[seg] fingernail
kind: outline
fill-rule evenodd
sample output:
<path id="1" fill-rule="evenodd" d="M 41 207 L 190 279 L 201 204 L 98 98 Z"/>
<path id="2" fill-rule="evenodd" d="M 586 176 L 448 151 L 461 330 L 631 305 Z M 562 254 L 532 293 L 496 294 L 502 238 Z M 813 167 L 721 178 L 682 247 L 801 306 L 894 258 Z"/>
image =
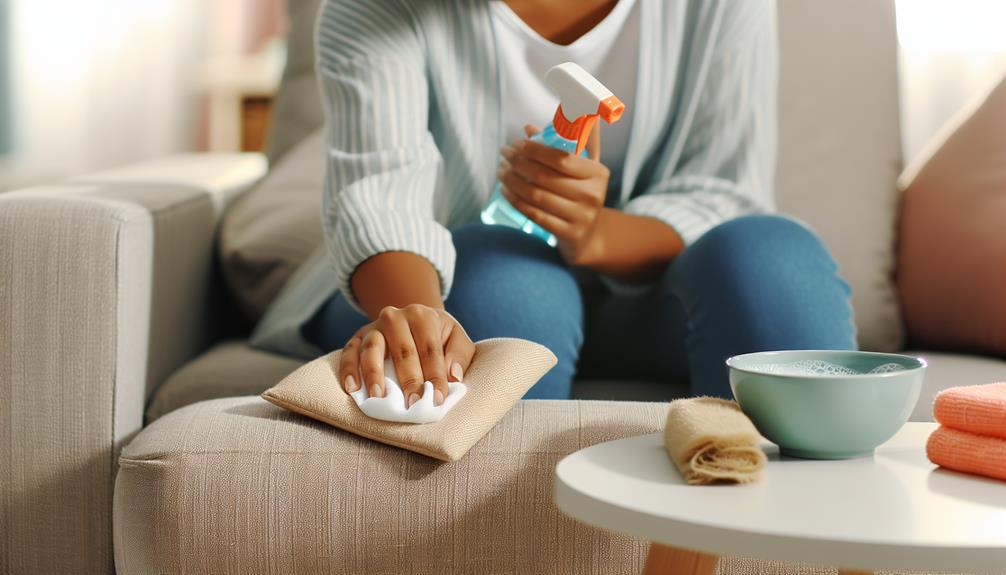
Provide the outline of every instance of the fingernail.
<path id="1" fill-rule="evenodd" d="M 438 390 L 435 390 L 434 395 L 434 404 L 438 406 L 443 404 L 444 400 L 444 397 L 442 392 Z"/>
<path id="2" fill-rule="evenodd" d="M 345 387 L 347 391 L 351 393 L 356 391 L 359 389 L 359 385 L 356 383 L 355 379 L 352 375 L 348 375 L 345 380 Z"/>
<path id="3" fill-rule="evenodd" d="M 407 408 L 411 408 L 411 406 L 417 402 L 420 398 L 419 394 L 415 393 L 411 393 L 408 399 L 407 406 Z"/>
<path id="4" fill-rule="evenodd" d="M 450 374 L 454 377 L 456 381 L 460 382 L 463 378 L 463 371 L 461 366 L 458 362 L 454 362 L 451 366 L 450 370 Z"/>
<path id="5" fill-rule="evenodd" d="M 380 385 L 375 384 L 369 387 L 368 392 L 369 397 L 383 397 L 383 391 Z"/>

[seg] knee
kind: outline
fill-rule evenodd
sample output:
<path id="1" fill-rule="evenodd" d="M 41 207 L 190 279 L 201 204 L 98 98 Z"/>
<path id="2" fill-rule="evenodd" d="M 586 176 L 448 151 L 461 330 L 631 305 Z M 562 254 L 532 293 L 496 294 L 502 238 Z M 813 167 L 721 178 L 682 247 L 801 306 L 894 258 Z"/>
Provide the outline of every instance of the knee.
<path id="1" fill-rule="evenodd" d="M 806 226 L 786 217 L 759 215 L 733 220 L 709 231 L 691 246 L 670 266 L 669 291 L 685 304 L 691 315 L 689 321 L 710 322 L 718 333 L 730 333 L 735 343 L 732 354 L 739 350 L 804 348 L 844 349 L 855 346 L 849 285 L 839 277 L 836 264 L 819 238 Z"/>
<path id="2" fill-rule="evenodd" d="M 837 267 L 820 238 L 807 226 L 789 217 L 778 215 L 753 215 L 730 220 L 710 230 L 690 247 L 689 259 L 702 261 L 701 267 L 710 273 L 725 274 L 731 277 L 742 277 L 749 281 L 780 275 L 803 274 L 824 271 L 834 274 Z"/>

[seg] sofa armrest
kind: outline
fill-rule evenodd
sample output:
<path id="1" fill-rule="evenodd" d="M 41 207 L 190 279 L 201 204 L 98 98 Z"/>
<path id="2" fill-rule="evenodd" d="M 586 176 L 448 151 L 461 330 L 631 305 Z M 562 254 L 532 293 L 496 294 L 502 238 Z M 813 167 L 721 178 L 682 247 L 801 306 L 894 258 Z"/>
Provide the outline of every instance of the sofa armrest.
<path id="1" fill-rule="evenodd" d="M 214 311 L 209 301 L 215 228 L 226 205 L 262 177 L 267 166 L 259 154 L 177 156 L 81 177 L 56 185 L 42 186 L 0 195 L 0 425 L 9 440 L 0 442 L 0 533 L 0 572 L 112 572 L 111 497 L 118 448 L 141 428 L 144 400 L 167 374 L 207 345 Z"/>
<path id="2" fill-rule="evenodd" d="M 640 572 L 647 543 L 580 523 L 563 516 L 551 499 L 555 464 L 567 454 L 599 442 L 662 430 L 668 404 L 652 403 L 571 401 L 521 401 L 459 461 L 446 463 L 365 439 L 274 406 L 256 396 L 205 401 L 181 408 L 156 420 L 123 450 L 115 490 L 115 550 L 118 575 L 157 573 L 257 573 L 267 564 L 273 573 L 561 573 L 591 574 Z"/>

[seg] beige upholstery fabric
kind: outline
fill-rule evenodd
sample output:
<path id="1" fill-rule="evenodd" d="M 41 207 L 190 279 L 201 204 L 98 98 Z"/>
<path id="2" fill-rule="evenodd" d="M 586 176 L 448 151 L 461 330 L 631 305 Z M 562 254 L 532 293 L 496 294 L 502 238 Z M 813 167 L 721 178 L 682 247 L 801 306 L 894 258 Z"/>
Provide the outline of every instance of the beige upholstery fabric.
<path id="1" fill-rule="evenodd" d="M 379 421 L 364 415 L 351 396 L 344 391 L 338 376 L 340 349 L 308 363 L 263 394 L 263 398 L 279 406 L 365 437 L 445 461 L 456 461 L 468 452 L 556 362 L 554 354 L 541 344 L 514 338 L 496 338 L 478 342 L 472 362 L 464 375 L 468 393 L 439 421 L 420 425 Z"/>
<path id="2" fill-rule="evenodd" d="M 157 389 L 146 411 L 147 424 L 176 409 L 204 400 L 237 396 L 258 395 L 273 386 L 302 365 L 303 361 L 262 351 L 252 348 L 245 341 L 229 340 L 217 344 L 208 351 L 179 369 L 162 385 Z"/>
<path id="3" fill-rule="evenodd" d="M 896 180 L 901 162 L 894 9 L 892 0 L 781 0 L 778 4 L 780 57 L 779 146 L 777 173 L 777 198 L 780 209 L 806 221 L 821 235 L 839 263 L 841 273 L 851 285 L 860 346 L 867 349 L 895 351 L 904 344 L 893 276 L 895 227 L 897 203 Z"/>
<path id="4" fill-rule="evenodd" d="M 565 454 L 601 441 L 660 430 L 666 412 L 663 404 L 523 401 L 459 462 L 443 463 L 370 441 L 275 407 L 258 398 L 234 398 L 200 403 L 168 414 L 147 428 L 123 453 L 116 485 L 115 540 L 117 574 L 177 573 L 200 574 L 233 573 L 418 574 L 441 573 L 640 573 L 645 546 L 637 541 L 589 528 L 561 515 L 550 500 L 553 466 Z"/>
<path id="5" fill-rule="evenodd" d="M 299 265 L 306 260 L 313 250 L 322 244 L 321 207 L 325 150 L 324 129 L 319 129 L 288 152 L 280 162 L 274 165 L 269 174 L 257 187 L 244 196 L 227 212 L 221 227 L 220 244 L 223 270 L 230 289 L 245 315 L 252 322 L 257 321 Z"/>
<path id="6" fill-rule="evenodd" d="M 0 260 L 5 268 L 0 280 L 0 426 L 0 573 L 108 573 L 111 569 L 111 489 L 114 472 L 112 448 L 118 434 L 139 430 L 140 419 L 124 416 L 116 426 L 115 405 L 126 402 L 134 414 L 142 409 L 143 365 L 132 364 L 128 373 L 116 373 L 120 344 L 129 345 L 117 332 L 117 311 L 120 303 L 140 304 L 140 298 L 117 287 L 118 249 L 138 249 L 128 239 L 150 248 L 149 238 L 142 238 L 145 225 L 130 210 L 93 201 L 10 197 L 0 197 Z M 135 337 L 140 323 L 122 326 Z M 124 387 L 116 390 L 117 378 Z M 130 346 L 133 353 L 144 351 Z"/>
<path id="7" fill-rule="evenodd" d="M 265 170 L 259 156 L 216 156 L 218 170 L 207 170 L 206 156 L 187 172 L 182 161 L 166 161 L 173 169 L 164 174 L 155 162 L 58 185 L 0 194 L 0 398 L 0 537 L 0 573 L 109 573 L 112 569 L 111 522 L 112 486 L 118 449 L 140 429 L 144 399 L 159 380 L 197 352 L 215 319 L 207 299 L 213 230 L 221 207 Z"/>
<path id="8" fill-rule="evenodd" d="M 87 195 L 137 207 L 151 214 L 149 235 L 153 251 L 139 265 L 144 266 L 142 273 L 151 274 L 149 298 L 157 304 L 150 307 L 149 343 L 143 335 L 137 336 L 149 350 L 144 398 L 148 398 L 155 388 L 183 364 L 205 349 L 227 327 L 221 324 L 227 320 L 227 303 L 217 297 L 223 295 L 216 284 L 213 271 L 214 256 L 213 243 L 220 219 L 225 210 L 265 174 L 267 164 L 260 154 L 181 154 L 78 177 L 73 180 L 75 186 L 89 184 L 97 187 Z M 31 195 L 48 194 L 45 189 L 32 189 L 24 192 Z M 64 187 L 56 196 L 80 194 Z M 138 321 L 140 317 L 123 315 L 121 321 Z"/>
<path id="9" fill-rule="evenodd" d="M 326 574 L 590 574 L 641 573 L 646 543 L 590 527 L 564 516 L 552 503 L 553 466 L 566 454 L 590 445 L 623 437 L 661 431 L 666 413 L 666 404 L 618 402 L 522 401 L 461 460 L 446 464 L 370 441 L 272 406 L 258 398 L 231 398 L 200 403 L 172 412 L 145 429 L 123 452 L 115 488 L 115 560 L 118 575 L 159 573 Z M 719 564 L 720 575 L 835 575 L 835 568 L 726 557 Z"/>

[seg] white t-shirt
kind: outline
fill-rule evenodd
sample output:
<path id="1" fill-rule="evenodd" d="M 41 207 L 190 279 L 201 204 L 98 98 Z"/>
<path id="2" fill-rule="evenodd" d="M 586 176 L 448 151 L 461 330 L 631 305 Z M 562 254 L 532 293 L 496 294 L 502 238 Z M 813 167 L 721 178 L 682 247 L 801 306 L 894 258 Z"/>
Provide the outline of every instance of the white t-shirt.
<path id="1" fill-rule="evenodd" d="M 620 0 L 607 16 L 593 28 L 569 45 L 556 44 L 542 37 L 529 26 L 501 0 L 493 0 L 491 13 L 499 51 L 502 85 L 502 119 L 507 142 L 525 137 L 523 126 L 529 123 L 543 127 L 551 121 L 559 100 L 544 82 L 544 74 L 553 66 L 569 61 L 575 62 L 595 77 L 627 106 L 621 119 L 611 126 L 599 120 L 597 126 L 601 127 L 601 160 L 612 172 L 611 185 L 619 185 L 632 122 L 638 65 L 640 9 L 636 0 Z"/>

